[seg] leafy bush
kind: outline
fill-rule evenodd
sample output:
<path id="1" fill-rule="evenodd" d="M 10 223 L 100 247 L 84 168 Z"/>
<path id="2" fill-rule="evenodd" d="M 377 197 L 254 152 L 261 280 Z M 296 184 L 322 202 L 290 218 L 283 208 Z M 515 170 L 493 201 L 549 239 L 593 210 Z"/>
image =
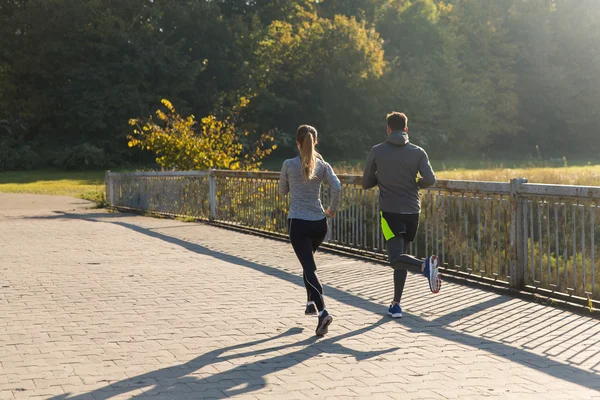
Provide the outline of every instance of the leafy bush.
<path id="1" fill-rule="evenodd" d="M 62 169 L 71 170 L 98 169 L 106 166 L 108 160 L 104 150 L 96 146 L 86 143 L 84 143 L 62 151 L 58 154 L 54 162 L 55 166 Z"/>
<path id="2" fill-rule="evenodd" d="M 37 165 L 39 158 L 35 151 L 29 145 L 25 143 L 24 137 L 26 132 L 25 126 L 20 121 L 12 120 L 0 120 L 0 171 L 15 170 L 24 170 L 31 169 Z"/>
<path id="3" fill-rule="evenodd" d="M 152 151 L 156 156 L 156 162 L 164 168 L 182 170 L 233 169 L 257 170 L 262 164 L 261 160 L 275 149 L 273 134 L 270 132 L 261 134 L 253 146 L 244 146 L 250 133 L 235 126 L 240 112 L 250 102 L 242 96 L 239 103 L 233 110 L 233 115 L 220 120 L 213 115 L 205 116 L 198 124 L 193 115 L 184 118 L 178 114 L 172 104 L 166 99 L 162 99 L 162 103 L 167 109 L 166 113 L 159 109 L 155 112 L 159 122 L 154 121 L 151 116 L 148 120 L 132 119 L 128 122 L 135 127 L 134 134 L 129 136 L 129 147 L 138 147 L 144 150 Z"/>
<path id="4" fill-rule="evenodd" d="M 34 168 L 38 162 L 38 157 L 31 147 L 27 145 L 10 143 L 10 141 L 0 139 L 0 171 L 17 170 L 28 170 Z"/>

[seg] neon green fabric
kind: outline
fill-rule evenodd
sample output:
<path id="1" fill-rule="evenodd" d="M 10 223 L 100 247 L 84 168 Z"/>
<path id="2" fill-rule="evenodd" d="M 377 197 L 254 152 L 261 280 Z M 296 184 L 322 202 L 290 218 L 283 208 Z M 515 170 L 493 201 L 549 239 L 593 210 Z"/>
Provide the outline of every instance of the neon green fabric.
<path id="1" fill-rule="evenodd" d="M 380 214 L 381 222 L 381 227 L 385 240 L 387 241 L 395 237 L 395 235 L 389 226 L 388 222 L 387 222 L 383 216 L 383 212 L 381 210 Z"/>

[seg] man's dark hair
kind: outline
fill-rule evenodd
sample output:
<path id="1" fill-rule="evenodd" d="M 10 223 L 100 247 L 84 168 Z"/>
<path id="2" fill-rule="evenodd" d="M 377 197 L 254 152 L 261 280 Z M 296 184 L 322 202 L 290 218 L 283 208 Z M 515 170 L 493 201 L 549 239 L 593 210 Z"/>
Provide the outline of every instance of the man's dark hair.
<path id="1" fill-rule="evenodd" d="M 388 114 L 386 119 L 387 121 L 387 125 L 394 131 L 402 131 L 407 127 L 408 119 L 404 113 L 397 112 L 393 112 Z"/>

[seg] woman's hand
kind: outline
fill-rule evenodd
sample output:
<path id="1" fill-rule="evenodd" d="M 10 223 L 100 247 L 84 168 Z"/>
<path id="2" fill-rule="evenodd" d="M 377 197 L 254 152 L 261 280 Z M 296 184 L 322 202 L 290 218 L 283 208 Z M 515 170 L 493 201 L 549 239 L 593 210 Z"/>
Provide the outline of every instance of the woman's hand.
<path id="1" fill-rule="evenodd" d="M 335 212 L 332 211 L 331 208 L 328 208 L 325 213 L 326 213 L 327 216 L 332 219 L 335 217 Z"/>

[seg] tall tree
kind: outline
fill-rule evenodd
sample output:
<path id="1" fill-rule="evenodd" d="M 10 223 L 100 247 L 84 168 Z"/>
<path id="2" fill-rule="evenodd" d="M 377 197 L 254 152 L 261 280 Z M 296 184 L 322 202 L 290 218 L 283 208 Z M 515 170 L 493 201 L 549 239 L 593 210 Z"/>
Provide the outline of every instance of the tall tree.
<path id="1" fill-rule="evenodd" d="M 371 86 L 383 73 L 385 66 L 381 44 L 378 34 L 353 18 L 349 18 L 338 15 L 332 19 L 319 18 L 314 12 L 304 12 L 301 17 L 303 21 L 296 25 L 281 21 L 273 21 L 262 41 L 259 50 L 259 59 L 263 62 L 258 70 L 262 71 L 263 89 L 260 93 L 259 101 L 262 105 L 257 114 L 264 121 L 280 128 L 284 132 L 293 132 L 298 125 L 304 123 L 315 125 L 322 134 L 321 142 L 325 150 L 343 152 L 354 151 L 365 143 L 364 132 L 371 130 L 372 103 L 377 101 L 376 94 L 371 92 Z"/>

